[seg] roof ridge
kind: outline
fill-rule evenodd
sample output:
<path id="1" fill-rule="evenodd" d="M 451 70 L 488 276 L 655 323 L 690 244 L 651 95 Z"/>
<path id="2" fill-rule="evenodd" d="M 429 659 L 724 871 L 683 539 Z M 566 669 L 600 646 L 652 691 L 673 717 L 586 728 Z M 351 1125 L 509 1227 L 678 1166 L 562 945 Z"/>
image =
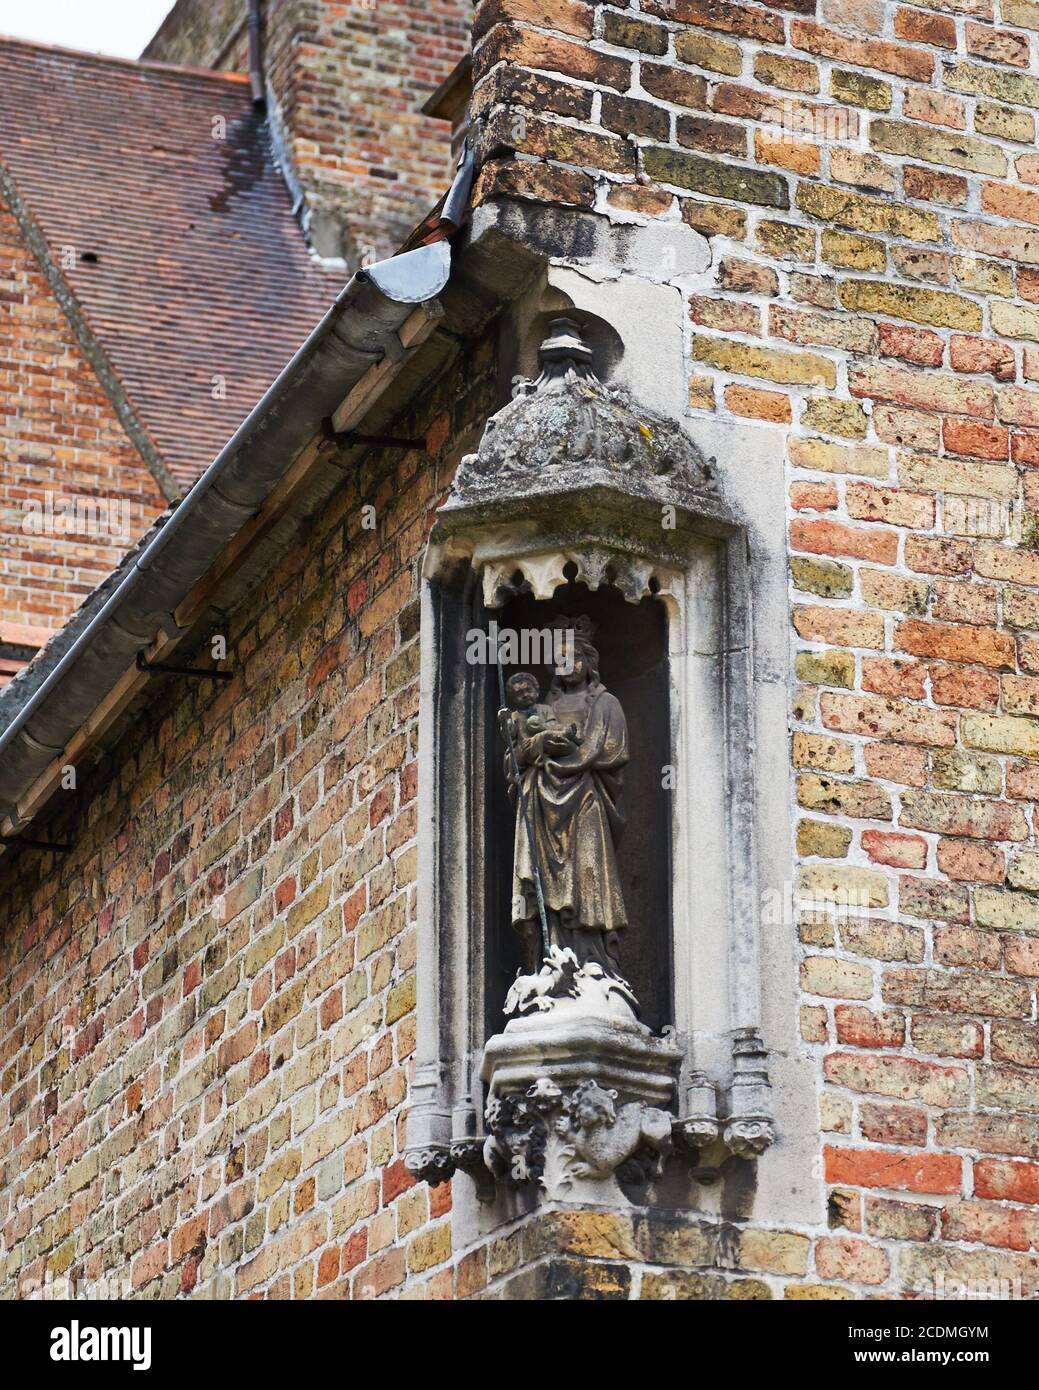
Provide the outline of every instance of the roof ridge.
<path id="1" fill-rule="evenodd" d="M 249 79 L 247 74 L 225 70 L 168 63 L 142 58 L 127 58 L 123 56 L 77 49 L 0 33 L 0 48 L 7 45 L 33 50 L 40 53 L 125 67 L 147 73 L 155 72 L 181 76 L 210 78 L 248 85 Z"/>

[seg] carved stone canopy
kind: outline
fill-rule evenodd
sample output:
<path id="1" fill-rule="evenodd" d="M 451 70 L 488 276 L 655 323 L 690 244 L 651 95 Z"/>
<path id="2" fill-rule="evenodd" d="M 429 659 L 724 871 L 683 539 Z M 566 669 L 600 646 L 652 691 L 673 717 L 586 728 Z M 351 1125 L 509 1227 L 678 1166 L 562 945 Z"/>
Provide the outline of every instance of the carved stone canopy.
<path id="1" fill-rule="evenodd" d="M 478 450 L 462 460 L 451 497 L 454 505 L 471 505 L 488 497 L 536 495 L 622 481 L 623 491 L 659 502 L 686 500 L 714 489 L 713 465 L 677 422 L 639 404 L 626 390 L 604 385 L 591 368 L 592 355 L 574 322 L 561 318 L 552 321 L 539 353 L 541 373 L 535 381 L 520 382 L 515 397 L 489 420 Z"/>

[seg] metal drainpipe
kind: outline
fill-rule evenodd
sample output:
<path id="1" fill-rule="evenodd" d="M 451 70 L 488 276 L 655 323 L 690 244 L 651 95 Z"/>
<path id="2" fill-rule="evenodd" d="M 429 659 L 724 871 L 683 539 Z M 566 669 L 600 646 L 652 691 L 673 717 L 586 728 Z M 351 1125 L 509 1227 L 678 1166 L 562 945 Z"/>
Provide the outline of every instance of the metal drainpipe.
<path id="1" fill-rule="evenodd" d="M 262 60 L 262 42 L 261 33 L 262 27 L 261 0 L 249 0 L 248 26 L 249 30 L 249 77 L 254 108 L 260 113 L 266 110 L 266 101 Z"/>

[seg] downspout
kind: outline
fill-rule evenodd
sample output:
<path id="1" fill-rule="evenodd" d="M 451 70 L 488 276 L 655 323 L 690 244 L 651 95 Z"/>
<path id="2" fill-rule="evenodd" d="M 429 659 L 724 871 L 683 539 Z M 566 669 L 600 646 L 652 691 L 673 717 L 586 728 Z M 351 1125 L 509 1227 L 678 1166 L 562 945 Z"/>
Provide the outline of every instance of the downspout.
<path id="1" fill-rule="evenodd" d="M 249 76 L 253 106 L 256 111 L 262 113 L 266 111 L 266 100 L 263 70 L 261 0 L 249 0 L 248 23 L 248 54 Z"/>

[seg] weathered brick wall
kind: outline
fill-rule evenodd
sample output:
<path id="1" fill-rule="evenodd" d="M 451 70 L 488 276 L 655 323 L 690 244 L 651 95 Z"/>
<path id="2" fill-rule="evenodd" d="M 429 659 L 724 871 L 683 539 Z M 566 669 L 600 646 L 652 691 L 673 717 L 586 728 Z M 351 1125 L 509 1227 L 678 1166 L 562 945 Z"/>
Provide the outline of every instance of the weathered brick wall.
<path id="1" fill-rule="evenodd" d="M 166 506 L 155 480 L 125 433 L 66 316 L 5 203 L 0 199 L 0 570 L 0 623 L 57 630 Z M 79 510 L 72 519 L 66 514 L 77 498 Z"/>
<path id="2" fill-rule="evenodd" d="M 178 0 L 140 55 L 145 59 L 183 65 L 245 72 L 248 68 L 248 0 Z"/>
<path id="3" fill-rule="evenodd" d="M 0 861 L 0 1287 L 5 1296 L 57 1276 L 125 1281 L 144 1296 L 377 1295 L 409 1284 L 414 1293 L 451 1294 L 449 1188 L 414 1186 L 401 1161 L 408 1068 L 414 1045 L 418 607 L 417 572 L 433 510 L 450 480 L 457 438 L 491 410 L 492 357 L 485 346 L 444 383 L 408 433 L 429 429 L 433 455 L 395 453 L 351 475 L 257 593 L 233 615 L 227 635 L 233 683 L 170 683 L 129 727 L 100 770 L 85 775 L 52 829 L 75 846 L 65 858 L 25 849 Z M 377 529 L 364 529 L 361 506 L 376 505 Z"/>
<path id="4" fill-rule="evenodd" d="M 864 0 L 791 0 L 770 6 L 702 0 L 642 0 L 638 11 L 566 0 L 484 0 L 476 15 L 475 108 L 483 121 L 478 202 L 505 193 L 618 215 L 680 218 L 712 239 L 712 282 L 689 299 L 689 393 L 694 412 L 767 422 L 788 477 L 792 626 L 792 741 L 800 886 L 806 898 L 844 900 L 835 913 L 803 912 L 802 1035 L 819 1062 L 823 1170 L 835 1233 L 789 1246 L 772 1272 L 794 1274 L 817 1297 L 896 1289 L 941 1277 L 1038 1284 L 1039 1161 L 1039 867 L 1034 800 L 1039 792 L 1039 557 L 1035 544 L 1039 435 L 1039 249 L 1039 164 L 1033 148 L 1039 97 L 1039 6 L 1024 0 L 938 0 L 919 6 Z"/>
<path id="5" fill-rule="evenodd" d="M 307 200 L 311 241 L 323 255 L 344 255 L 353 265 L 390 255 L 448 188 L 453 172 L 448 124 L 422 115 L 422 105 L 467 51 L 472 10 L 468 0 L 383 0 L 345 5 L 325 0 L 265 0 L 264 9 L 265 70 L 277 103 L 277 117 L 292 175 Z M 149 59 L 246 70 L 248 59 L 245 0 L 213 6 L 206 0 L 181 0 L 144 52 Z"/>

